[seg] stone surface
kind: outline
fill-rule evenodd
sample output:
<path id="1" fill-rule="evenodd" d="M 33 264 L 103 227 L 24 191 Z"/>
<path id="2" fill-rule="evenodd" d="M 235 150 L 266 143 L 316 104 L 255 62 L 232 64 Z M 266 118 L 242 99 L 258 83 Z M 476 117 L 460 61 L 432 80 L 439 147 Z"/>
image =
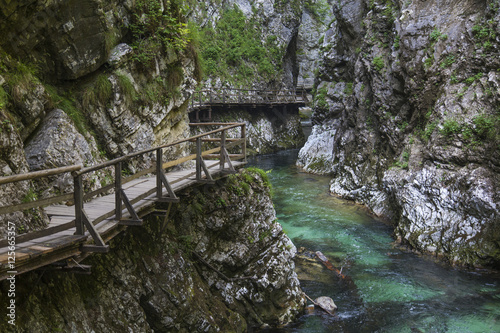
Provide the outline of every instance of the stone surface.
<path id="1" fill-rule="evenodd" d="M 330 313 L 334 313 L 337 308 L 337 307 L 334 302 L 330 297 L 322 296 L 317 298 L 314 301 L 317 305 L 318 306 L 323 309 Z"/>
<path id="2" fill-rule="evenodd" d="M 96 150 L 94 142 L 89 143 L 83 135 L 77 131 L 68 115 L 63 111 L 59 109 L 54 109 L 44 119 L 38 130 L 33 137 L 25 146 L 24 150 L 30 171 L 36 171 L 72 165 L 81 165 L 82 167 L 97 164 L 97 161 L 91 153 Z M 60 175 L 37 180 L 37 190 L 44 196 L 48 196 L 49 193 L 71 193 L 73 190 L 73 176 L 69 173 L 65 173 Z M 85 184 L 91 189 L 95 189 L 95 186 L 90 186 L 90 182 L 95 183 L 100 177 L 92 174 L 89 179 L 85 178 Z"/>
<path id="3" fill-rule="evenodd" d="M 111 53 L 107 61 L 108 64 L 116 67 L 125 62 L 130 55 L 133 51 L 133 50 L 128 44 L 124 43 L 120 43 L 111 50 Z"/>
<path id="4" fill-rule="evenodd" d="M 48 75 L 60 79 L 76 79 L 90 73 L 100 67 L 108 59 L 108 53 L 114 45 L 114 41 L 119 40 L 126 31 L 131 14 L 127 8 L 127 1 L 113 1 L 104 6 L 101 2 L 96 0 L 70 1 L 54 1 L 48 2 L 36 0 L 24 0 L 5 4 L 0 12 L 0 32 L 3 36 L 0 46 L 10 53 L 22 59 L 37 59 L 40 69 Z"/>
<path id="5" fill-rule="evenodd" d="M 9 176 L 30 171 L 23 150 L 23 144 L 21 138 L 15 129 L 13 125 L 7 118 L 4 112 L 0 110 L 0 126 L 0 176 Z M 25 210 L 27 211 L 0 215 L 0 235 L 7 235 L 7 229 L 10 222 L 15 224 L 16 233 L 19 234 L 40 229 L 46 226 L 48 220 L 41 210 L 35 209 Z M 3 184 L 0 199 L 0 206 L 5 206 L 23 203 L 32 200 L 36 194 L 33 183 L 29 181 L 24 181 L 6 184 Z"/>

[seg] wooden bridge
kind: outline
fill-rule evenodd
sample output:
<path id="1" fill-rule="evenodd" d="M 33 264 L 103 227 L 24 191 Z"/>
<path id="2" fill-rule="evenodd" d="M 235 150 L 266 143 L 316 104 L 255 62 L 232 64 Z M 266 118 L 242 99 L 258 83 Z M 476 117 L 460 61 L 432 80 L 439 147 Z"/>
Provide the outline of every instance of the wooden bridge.
<path id="1" fill-rule="evenodd" d="M 194 122 L 207 121 L 212 121 L 212 109 L 223 107 L 227 108 L 236 107 L 244 107 L 251 108 L 264 107 L 289 106 L 305 106 L 308 102 L 306 89 L 259 90 L 239 89 L 228 89 L 223 88 L 219 89 L 198 91 L 193 94 L 189 108 L 189 113 L 195 115 L 190 117 Z"/>
<path id="2" fill-rule="evenodd" d="M 246 132 L 244 123 L 203 123 L 190 126 L 221 126 L 220 128 L 176 142 L 129 154 L 94 166 L 84 167 L 76 165 L 4 177 L 0 177 L 0 191 L 2 185 L 19 181 L 26 181 L 72 172 L 74 187 L 74 192 L 30 202 L 0 207 L 0 214 L 7 214 L 33 208 L 43 207 L 50 220 L 48 227 L 42 230 L 5 238 L 0 241 L 0 281 L 10 276 L 19 274 L 49 265 L 48 268 L 66 271 L 78 271 L 89 273 L 90 267 L 79 263 L 91 252 L 107 252 L 109 248 L 108 241 L 129 226 L 141 226 L 143 217 L 154 212 L 158 213 L 155 204 L 160 201 L 169 203 L 168 210 L 159 212 L 168 215 L 172 203 L 179 202 L 176 192 L 193 185 L 203 183 L 213 183 L 215 179 L 234 172 L 246 163 Z M 83 178 L 92 173 L 107 170 L 114 174 L 113 183 L 92 191 L 84 191 Z M 155 157 L 155 166 L 143 169 L 132 175 L 125 176 L 122 167 L 134 159 L 141 158 L 151 155 Z M 163 151 L 182 144 L 192 146 L 193 154 L 171 161 L 165 161 Z M 227 131 L 239 132 L 240 138 L 227 138 Z M 240 150 L 240 154 L 229 154 L 229 148 Z M 203 151 L 203 146 L 217 146 Z M 8 227 L 15 226 L 15 221 L 11 221 Z M 179 170 L 165 172 L 175 167 Z"/>

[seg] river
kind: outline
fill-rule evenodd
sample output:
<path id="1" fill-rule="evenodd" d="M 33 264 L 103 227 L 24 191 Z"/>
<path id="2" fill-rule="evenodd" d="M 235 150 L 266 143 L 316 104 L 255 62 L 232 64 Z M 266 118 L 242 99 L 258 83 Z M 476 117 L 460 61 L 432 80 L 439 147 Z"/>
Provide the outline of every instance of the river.
<path id="1" fill-rule="evenodd" d="M 273 199 L 278 218 L 287 234 L 298 248 L 304 247 L 312 251 L 322 251 L 346 276 L 345 280 L 338 278 L 335 273 L 317 264 L 297 264 L 297 269 L 303 290 L 311 297 L 330 296 L 338 307 L 335 317 L 318 310 L 300 317 L 295 324 L 272 332 L 500 332 L 500 280 L 498 275 L 458 270 L 430 259 L 405 252 L 395 246 L 391 227 L 373 217 L 362 206 L 328 195 L 329 178 L 300 172 L 295 166 L 298 150 L 289 150 L 274 154 L 255 157 L 250 163 L 269 172 L 274 191 Z"/>

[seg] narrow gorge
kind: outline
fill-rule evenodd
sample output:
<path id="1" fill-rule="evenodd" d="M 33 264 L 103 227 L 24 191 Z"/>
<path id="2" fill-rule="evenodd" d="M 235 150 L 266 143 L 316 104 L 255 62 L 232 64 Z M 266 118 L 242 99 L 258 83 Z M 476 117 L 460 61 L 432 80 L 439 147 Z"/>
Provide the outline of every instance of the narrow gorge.
<path id="1" fill-rule="evenodd" d="M 330 182 L 325 192 L 365 210 L 388 226 L 398 247 L 463 270 L 495 272 L 500 266 L 500 1 L 300 0 L 82 0 L 78 1 L 0 0 L 0 178 L 73 165 L 89 167 L 133 153 L 183 140 L 230 122 L 246 124 L 241 130 L 231 129 L 212 142 L 234 142 L 245 130 L 247 156 L 297 149 L 296 166 L 306 182 L 314 183 L 324 175 Z M 154 207 L 168 217 L 146 216 L 143 227 L 129 227 L 109 241 L 109 254 L 92 254 L 80 264 L 93 267 L 90 276 L 40 269 L 16 276 L 17 323 L 15 332 L 122 332 L 246 332 L 300 322 L 306 302 L 297 274 L 295 241 L 315 252 L 314 244 L 288 224 L 283 228 L 279 221 L 296 215 L 291 208 L 274 207 L 271 182 L 290 178 L 279 170 L 275 178 L 272 165 L 266 172 L 251 167 L 217 180 L 181 190 L 178 204 L 159 203 Z M 194 126 L 193 98 L 205 91 L 217 93 L 234 90 L 265 97 L 270 92 L 288 92 L 307 95 L 308 106 L 284 105 L 208 106 L 210 127 Z M 76 192 L 72 174 L 66 174 L 0 185 L 0 206 L 20 205 Z M 41 207 L 0 214 L 0 239 L 5 240 L 13 222 L 17 236 L 45 230 L 52 218 Z M 82 188 L 88 192 L 114 187 L 117 169 L 106 168 L 82 177 Z M 153 153 L 123 164 L 122 174 L 131 177 L 158 164 Z M 162 162 L 191 157 L 196 139 L 164 149 Z M 349 256 L 333 259 L 340 251 L 328 242 L 324 250 L 336 264 L 349 266 Z M 8 282 L 0 282 L 2 308 L 8 306 Z M 301 124 L 305 120 L 312 121 L 312 133 L 306 138 Z M 13 327 L 2 319 L 0 329 L 7 332 Z M 311 221 L 308 229 L 319 230 L 320 221 Z M 341 243 L 342 231 L 330 236 Z M 238 156 L 230 148 L 227 158 Z M 76 205 L 72 198 L 62 204 Z"/>

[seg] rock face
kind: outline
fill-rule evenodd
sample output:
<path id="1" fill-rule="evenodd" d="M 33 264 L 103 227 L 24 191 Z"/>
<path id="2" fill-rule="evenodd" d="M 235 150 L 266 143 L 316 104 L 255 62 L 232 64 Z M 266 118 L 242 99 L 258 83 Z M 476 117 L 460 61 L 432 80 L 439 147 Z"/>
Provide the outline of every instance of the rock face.
<path id="1" fill-rule="evenodd" d="M 181 202 L 167 219 L 163 217 L 148 220 L 144 227 L 130 228 L 111 242 L 111 251 L 104 255 L 93 255 L 82 263 L 92 265 L 92 275 L 76 275 L 53 272 L 31 272 L 17 277 L 16 284 L 16 296 L 27 301 L 17 311 L 17 329 L 24 332 L 69 331 L 127 332 L 172 332 L 245 332 L 247 328 L 265 323 L 273 325 L 290 321 L 303 306 L 304 302 L 294 270 L 295 247 L 276 221 L 267 183 L 259 173 L 248 171 L 210 187 L 202 187 L 183 193 Z M 5 332 L 7 323 L 2 320 L 0 327 Z"/>
<path id="2" fill-rule="evenodd" d="M 353 200 L 367 204 L 376 214 L 387 217 L 394 222 L 398 239 L 419 251 L 442 255 L 452 262 L 469 265 L 498 265 L 500 258 L 498 249 L 500 216 L 498 212 L 500 175 L 499 134 L 500 117 L 497 106 L 500 97 L 498 68 L 499 32 L 499 5 L 496 1 L 489 4 L 475 1 L 431 1 L 419 2 L 361 1 L 333 3 L 334 19 L 326 29 L 321 48 L 321 62 L 315 83 L 314 130 L 299 156 L 298 164 L 308 171 L 332 175 L 331 191 Z"/>
<path id="3" fill-rule="evenodd" d="M 48 3 L 37 0 L 24 0 L 4 3 L 0 11 L 0 32 L 3 37 L 0 46 L 8 52 L 24 59 L 29 58 L 36 59 L 43 72 L 58 79 L 75 79 L 92 72 L 101 66 L 106 60 L 114 42 L 118 40 L 125 34 L 130 18 L 131 1 L 112 1 L 104 6 L 100 1 L 93 0 L 75 1 L 53 1 Z"/>

